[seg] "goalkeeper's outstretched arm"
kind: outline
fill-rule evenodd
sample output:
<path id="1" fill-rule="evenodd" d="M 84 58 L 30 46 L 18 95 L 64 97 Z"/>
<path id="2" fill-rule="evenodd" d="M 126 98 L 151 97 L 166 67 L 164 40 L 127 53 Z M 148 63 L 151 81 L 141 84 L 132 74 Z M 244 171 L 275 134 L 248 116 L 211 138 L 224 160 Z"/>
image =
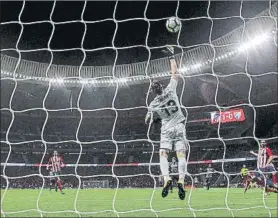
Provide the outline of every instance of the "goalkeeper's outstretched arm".
<path id="1" fill-rule="evenodd" d="M 167 54 L 170 60 L 170 64 L 171 70 L 172 78 L 177 80 L 178 79 L 177 70 L 177 66 L 176 61 L 174 55 L 174 47 L 172 46 L 167 46 L 166 50 L 162 51 Z"/>
<path id="2" fill-rule="evenodd" d="M 171 58 L 170 56 L 170 60 L 171 70 L 172 78 L 177 80 L 178 78 L 177 70 L 177 66 L 175 58 L 173 57 Z"/>

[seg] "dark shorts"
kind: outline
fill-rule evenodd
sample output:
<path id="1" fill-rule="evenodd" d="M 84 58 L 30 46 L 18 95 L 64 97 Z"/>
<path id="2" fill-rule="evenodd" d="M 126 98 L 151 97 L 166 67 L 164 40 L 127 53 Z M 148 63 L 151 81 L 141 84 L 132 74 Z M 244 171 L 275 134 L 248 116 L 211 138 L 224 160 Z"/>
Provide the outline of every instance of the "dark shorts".
<path id="1" fill-rule="evenodd" d="M 274 165 L 267 165 L 269 166 L 262 168 L 258 168 L 263 172 L 274 172 L 275 170 L 275 169 Z"/>
<path id="2" fill-rule="evenodd" d="M 265 173 L 269 172 L 267 173 L 271 172 L 275 172 L 276 171 L 274 166 L 273 165 L 269 165 L 269 166 L 262 168 L 257 169 L 255 170 L 259 171 L 259 169 L 261 172 L 256 172 L 255 173 L 254 175 L 257 177 L 265 178 L 264 177 L 262 173 L 260 173 L 263 172 L 264 173 L 265 171 Z"/>
<path id="3" fill-rule="evenodd" d="M 174 175 L 170 178 L 172 178 L 173 183 L 178 182 L 179 178 L 179 176 L 178 175 Z"/>
<path id="4" fill-rule="evenodd" d="M 60 179 L 59 175 L 60 177 L 60 172 L 53 172 L 53 176 L 52 179 L 54 180 L 58 179 L 56 180 L 60 180 Z"/>
<path id="5" fill-rule="evenodd" d="M 206 183 L 210 183 L 212 179 L 212 177 L 208 177 L 207 179 L 206 177 Z"/>
<path id="6" fill-rule="evenodd" d="M 269 187 L 274 187 L 274 185 L 271 179 L 267 179 L 266 181 L 266 185 Z"/>

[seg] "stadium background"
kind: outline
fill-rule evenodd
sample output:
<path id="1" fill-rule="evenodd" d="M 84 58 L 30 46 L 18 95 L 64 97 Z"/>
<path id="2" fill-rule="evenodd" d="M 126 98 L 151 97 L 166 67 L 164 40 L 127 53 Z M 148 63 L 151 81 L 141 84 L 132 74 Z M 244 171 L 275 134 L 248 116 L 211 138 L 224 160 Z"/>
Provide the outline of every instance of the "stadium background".
<path id="1" fill-rule="evenodd" d="M 78 134 L 79 141 L 88 143 L 82 143 L 82 154 L 78 163 L 112 164 L 115 156 L 116 146 L 111 142 L 89 143 L 100 140 L 116 140 L 118 148 L 116 163 L 158 163 L 158 144 L 154 143 L 154 155 L 151 160 L 153 146 L 147 140 L 147 127 L 144 123 L 145 109 L 138 108 L 127 110 L 119 110 L 114 131 L 112 132 L 116 114 L 111 108 L 116 88 L 108 86 L 86 86 L 83 90 L 79 103 L 81 109 L 107 108 L 102 110 L 90 112 L 82 112 L 82 121 Z M 77 142 L 57 143 L 46 143 L 58 141 L 76 140 L 77 128 L 81 117 L 79 110 L 73 109 L 48 112 L 48 119 L 43 133 L 42 128 L 46 118 L 46 112 L 40 109 L 15 114 L 14 121 L 7 136 L 7 131 L 12 119 L 12 112 L 1 109 L 1 162 L 34 164 L 45 163 L 53 150 L 57 150 L 63 157 L 65 163 L 76 163 L 80 152 L 80 146 Z M 216 86 L 217 82 L 214 76 L 205 75 L 200 77 L 188 77 L 179 83 L 178 92 L 179 96 L 185 85 L 182 103 L 187 109 L 187 134 L 189 140 L 205 139 L 218 137 L 217 126 L 211 123 L 210 112 L 219 110 L 215 106 L 194 108 L 189 107 L 215 104 Z M 248 95 L 250 80 L 248 76 L 238 75 L 227 77 L 219 77 L 220 85 L 217 94 L 217 103 L 222 106 L 229 106 L 243 103 L 257 105 L 277 103 L 277 75 L 270 74 L 252 78 L 252 87 L 250 100 Z M 271 138 L 268 142 L 274 153 L 278 155 L 277 144 L 278 109 L 275 105 L 255 107 L 256 119 L 254 124 L 254 111 L 251 105 L 239 106 L 245 111 L 246 121 L 221 125 L 220 136 L 226 139 L 253 136 L 253 129 L 255 124 L 255 135 L 259 138 Z M 191 143 L 190 160 L 210 160 L 228 158 L 250 157 L 249 151 L 259 147 L 253 138 L 226 141 L 225 146 L 219 139 Z M 29 80 L 23 81 L 18 80 L 11 104 L 13 110 L 22 110 L 30 108 L 42 108 L 48 85 Z M 268 72 L 277 72 L 277 47 L 270 41 L 248 53 L 247 72 L 252 75 Z M 85 25 L 81 23 L 75 22 L 56 25 L 55 32 L 50 44 L 50 49 L 80 48 Z M 81 85 L 72 86 L 52 84 L 44 105 L 48 109 L 77 108 Z M 178 40 L 181 45 L 186 47 L 185 51 L 193 49 L 189 46 L 208 42 L 211 23 L 210 19 L 197 19 L 184 22 L 182 31 Z M 25 26 L 18 44 L 18 50 L 46 48 L 52 29 L 51 23 L 38 23 Z M 147 33 L 146 21 L 139 20 L 119 23 L 118 30 L 115 40 L 115 47 L 135 45 L 144 45 Z M 140 84 L 124 85 L 118 88 L 115 100 L 115 108 L 131 108 L 145 105 L 149 83 Z M 83 45 L 85 49 L 94 49 L 111 45 L 115 28 L 114 21 L 106 21 L 89 25 Z M 148 38 L 148 47 L 177 43 L 177 36 L 165 32 L 164 20 L 151 22 Z M 23 23 L 37 20 L 49 20 L 52 2 L 27 2 L 21 17 Z M 71 2 L 57 2 L 53 15 L 53 21 L 79 20 L 83 4 Z M 114 65 L 116 53 L 112 48 L 98 51 L 87 51 L 84 66 L 97 66 Z M 148 50 L 142 46 L 126 49 L 119 49 L 116 61 L 117 65 L 146 61 L 149 56 Z M 114 4 L 88 2 L 84 15 L 84 20 L 98 20 L 113 17 Z M 115 19 L 119 20 L 131 17 L 142 17 L 146 2 L 118 2 Z M 220 17 L 239 16 L 241 2 L 211 2 L 210 17 Z M 182 18 L 207 16 L 208 2 L 180 2 L 178 15 Z M 243 20 L 238 17 L 213 21 L 212 40 L 216 39 L 243 25 Z M 1 25 L 1 49 L 15 48 L 22 27 L 18 24 Z M 240 54 L 214 68 L 214 72 L 218 75 L 234 72 L 246 72 L 246 55 Z M 83 51 L 77 50 L 53 52 L 53 64 L 80 66 L 84 56 Z M 146 13 L 148 18 L 159 18 L 174 15 L 177 6 L 176 2 L 160 3 L 160 10 L 156 10 L 158 2 L 150 2 Z M 153 180 L 149 175 L 120 178 L 120 187 L 153 187 Z M 23 3 L 2 2 L 2 22 L 17 20 Z M 270 6 L 268 2 L 243 2 L 242 7 L 242 17 L 254 17 Z M 9 104 L 15 84 L 14 80 L 1 80 L 1 108 L 9 108 Z M 10 177 L 17 177 L 40 173 L 38 167 L 6 167 L 4 172 L 1 165 L 1 172 Z M 50 63 L 51 55 L 48 50 L 27 52 L 20 51 L 22 59 L 44 63 Z M 11 180 L 10 187 L 42 187 L 42 178 L 37 176 Z M 81 176 L 112 174 L 112 166 L 108 167 L 77 167 L 77 173 Z M 115 167 L 114 172 L 116 176 L 142 174 L 149 174 L 149 167 Z M 64 168 L 63 173 L 73 175 L 62 178 L 68 186 L 77 187 L 79 182 L 75 176 L 75 168 Z M 238 173 L 243 163 L 224 163 L 224 171 L 230 174 Z M 151 140 L 159 140 L 160 123 L 158 119 L 151 128 L 150 135 Z M 10 143 L 37 140 L 41 140 L 42 134 L 47 146 L 46 155 L 41 161 L 45 147 L 40 141 L 21 144 L 11 144 L 11 153 L 7 138 Z M 190 165 L 188 170 L 191 174 L 201 172 L 207 165 Z M 163 58 L 161 49 L 151 49 L 151 59 Z M 1 57 L 8 56 L 18 58 L 18 52 L 14 50 L 1 51 Z M 249 161 L 244 163 L 251 169 L 256 169 L 255 161 Z M 151 172 L 155 175 L 159 175 L 159 166 L 151 166 Z M 217 170 L 222 172 L 222 163 L 212 165 Z M 111 181 L 110 186 L 115 187 L 115 178 L 107 177 Z M 6 187 L 6 181 L 1 177 L 2 187 Z M 222 180 L 215 185 L 224 185 Z M 43 167 L 42 174 L 48 175 Z M 104 180 L 103 176 L 94 178 Z M 210 68 L 206 73 L 212 73 Z M 162 80 L 166 85 L 168 80 Z M 121 143 L 130 140 L 134 141 Z"/>

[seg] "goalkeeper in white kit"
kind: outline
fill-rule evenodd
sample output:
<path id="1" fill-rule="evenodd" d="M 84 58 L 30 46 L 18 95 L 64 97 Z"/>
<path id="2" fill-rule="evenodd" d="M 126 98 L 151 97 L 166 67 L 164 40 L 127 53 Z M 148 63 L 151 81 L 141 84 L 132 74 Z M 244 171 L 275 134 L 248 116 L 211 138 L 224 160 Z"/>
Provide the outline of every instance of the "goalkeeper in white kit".
<path id="1" fill-rule="evenodd" d="M 181 109 L 176 91 L 179 75 L 177 75 L 177 65 L 174 56 L 174 48 L 169 46 L 168 46 L 165 52 L 166 52 L 170 59 L 171 71 L 172 76 L 170 82 L 164 90 L 162 84 L 158 81 L 154 81 L 151 85 L 151 90 L 157 95 L 151 103 L 150 103 L 148 112 L 146 116 L 145 121 L 147 124 L 150 120 L 152 123 L 152 112 L 156 112 L 162 120 L 161 132 L 160 147 L 160 167 L 162 174 L 164 178 L 164 186 L 162 192 L 162 197 L 166 197 L 172 184 L 172 180 L 169 175 L 169 168 L 168 155 L 169 151 L 174 150 L 176 151 L 178 162 L 178 167 L 179 179 L 177 184 L 179 197 L 181 200 L 185 200 L 184 180 L 186 168 L 186 164 L 185 153 L 187 149 L 187 144 L 185 132 L 185 117 L 182 112 Z"/>

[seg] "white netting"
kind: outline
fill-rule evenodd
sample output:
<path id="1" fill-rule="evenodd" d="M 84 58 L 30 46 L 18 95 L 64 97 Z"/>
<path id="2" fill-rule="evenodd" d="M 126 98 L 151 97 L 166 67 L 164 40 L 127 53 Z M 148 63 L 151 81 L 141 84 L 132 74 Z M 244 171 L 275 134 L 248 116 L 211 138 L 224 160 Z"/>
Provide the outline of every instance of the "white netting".
<path id="1" fill-rule="evenodd" d="M 151 59 L 151 50 L 165 47 L 166 45 L 153 47 L 148 45 L 151 22 L 164 20 L 168 18 L 151 19 L 147 17 L 149 0 L 146 4 L 143 18 L 137 18 L 122 20 L 116 20 L 118 1 L 115 5 L 113 17 L 104 20 L 90 21 L 83 20 L 87 2 L 84 2 L 80 20 L 72 20 L 60 22 L 55 22 L 52 18 L 56 5 L 55 0 L 48 21 L 22 22 L 21 17 L 26 5 L 24 0 L 17 21 L 5 22 L 0 25 L 19 24 L 21 28 L 19 37 L 15 48 L 1 48 L 1 52 L 14 51 L 18 53 L 18 58 L 1 55 L 2 64 L 1 69 L 1 81 L 12 81 L 14 85 L 7 107 L 1 107 L 1 112 L 10 112 L 11 120 L 5 133 L 5 139 L 1 139 L 1 143 L 8 146 L 6 159 L 1 161 L 2 170 L 1 176 L 6 182 L 5 189 L 1 197 L 1 215 L 5 216 L 30 211 L 36 211 L 41 217 L 47 214 L 72 213 L 79 216 L 96 215 L 110 212 L 118 217 L 124 214 L 147 212 L 155 216 L 166 216 L 165 212 L 180 211 L 187 211 L 190 215 L 196 217 L 199 213 L 223 210 L 233 217 L 240 211 L 253 210 L 260 208 L 265 210 L 270 217 L 275 215 L 278 206 L 269 206 L 265 195 L 260 195 L 261 202 L 259 205 L 235 208 L 229 202 L 229 195 L 231 183 L 230 177 L 238 175 L 238 173 L 227 173 L 225 163 L 251 161 L 255 159 L 246 157 L 229 158 L 228 149 L 230 144 L 235 141 L 239 144 L 248 144 L 251 140 L 258 145 L 260 139 L 256 135 L 256 110 L 263 107 L 267 108 L 278 104 L 278 102 L 256 104 L 252 102 L 251 96 L 254 80 L 260 77 L 277 77 L 278 73 L 265 71 L 255 75 L 249 73 L 249 53 L 267 43 L 277 48 L 277 4 L 269 0 L 269 7 L 261 14 L 253 18 L 249 18 L 242 16 L 243 1 L 241 2 L 239 16 L 225 17 L 210 17 L 211 1 L 208 2 L 206 19 L 211 22 L 208 43 L 196 44 L 184 47 L 180 42 L 180 31 L 175 45 L 183 52 L 176 57 L 180 70 L 182 85 L 180 92 L 180 102 L 187 116 L 193 110 L 201 110 L 206 107 L 217 109 L 223 120 L 229 111 L 243 113 L 234 108 L 245 107 L 253 111 L 252 122 L 252 133 L 244 137 L 236 137 L 223 138 L 221 134 L 222 123 L 212 118 L 208 120 L 218 125 L 215 136 L 206 135 L 198 139 L 189 140 L 190 144 L 215 144 L 223 148 L 223 155 L 207 162 L 205 155 L 196 161 L 190 159 L 193 147 L 190 147 L 187 161 L 193 164 L 218 163 L 221 169 L 215 172 L 218 178 L 215 183 L 223 184 L 227 188 L 223 197 L 224 204 L 206 208 L 192 206 L 193 186 L 188 190 L 186 199 L 182 207 L 171 206 L 171 208 L 157 209 L 155 196 L 159 175 L 153 173 L 153 166 L 159 165 L 153 162 L 154 157 L 157 153 L 156 141 L 151 138 L 151 124 L 147 131 L 147 138 L 122 140 L 116 136 L 120 113 L 130 112 L 134 109 L 147 109 L 151 98 L 148 90 L 144 105 L 121 108 L 117 107 L 116 103 L 121 84 L 130 84 L 151 83 L 152 78 L 169 78 L 169 63 L 167 58 L 156 61 Z M 66 163 L 68 167 L 73 167 L 74 171 L 60 177 L 75 177 L 77 190 L 74 196 L 73 209 L 51 211 L 41 207 L 44 190 L 49 178 L 44 172 L 45 162 L 49 147 L 53 149 L 68 143 L 75 143 L 78 155 L 75 162 Z M 26 50 L 19 49 L 19 45 L 25 26 L 38 23 L 48 23 L 53 27 L 46 48 L 41 49 L 49 51 L 52 56 L 49 64 L 30 62 L 22 59 L 22 53 L 39 51 L 40 49 Z M 9 184 L 18 179 L 27 179 L 37 175 L 42 181 L 36 201 L 36 208 L 20 210 L 6 211 L 4 203 L 9 190 Z M 121 181 L 126 178 L 135 179 L 151 177 L 148 202 L 149 208 L 130 209 L 120 208 L 117 205 L 117 197 L 122 194 L 120 187 Z M 86 113 L 103 111 L 106 110 L 115 113 L 111 131 L 111 137 L 89 141 L 82 141 L 79 136 L 82 123 L 89 117 Z M 45 129 L 53 113 L 65 113 L 74 111 L 71 115 L 80 117 L 74 140 L 50 140 L 46 139 Z M 16 142 L 11 142 L 11 131 L 17 115 L 26 113 L 30 116 L 37 111 L 46 116 L 42 126 L 40 140 L 20 140 Z M 186 106 L 183 102 L 187 92 L 185 85 L 186 80 L 202 77 L 203 76 L 211 76 L 216 82 L 215 94 L 208 93 L 206 97 L 212 99 L 212 103 L 200 106 Z M 43 98 L 41 107 L 19 110 L 13 108 L 14 97 L 20 83 L 25 81 L 40 84 L 47 84 L 47 89 Z M 147 22 L 148 28 L 144 45 L 138 45 L 123 47 L 114 46 L 119 23 L 128 22 L 132 20 L 141 20 Z M 218 98 L 221 82 L 234 76 L 247 76 L 249 81 L 247 90 L 248 94 L 247 102 L 243 103 L 236 102 L 226 106 L 219 103 Z M 73 23 L 78 22 L 84 24 L 84 32 L 82 36 L 81 47 L 66 49 L 54 49 L 50 47 L 55 31 L 55 26 Z M 85 49 L 83 45 L 86 36 L 87 25 L 110 20 L 115 23 L 115 29 L 112 40 L 111 46 L 94 49 Z M 115 189 L 112 200 L 112 208 L 100 210 L 96 207 L 91 212 L 80 209 L 79 197 L 82 189 L 97 187 Z M 88 84 L 98 87 L 114 87 L 114 93 L 111 106 L 94 109 L 83 108 L 81 104 L 82 96 Z M 45 106 L 53 87 L 57 84 L 64 84 L 72 87 L 80 85 L 81 87 L 78 92 L 76 105 L 70 104 L 70 107 L 51 109 Z M 151 144 L 149 163 L 142 163 L 118 164 L 117 159 L 124 143 L 140 143 Z M 115 147 L 111 149 L 113 155 L 113 162 L 108 164 L 93 163 L 93 157 L 89 163 L 80 163 L 83 152 L 90 145 L 96 146 L 104 143 L 110 143 Z M 11 163 L 10 158 L 13 149 L 31 143 L 30 150 L 37 148 L 32 143 L 42 143 L 39 151 L 44 151 L 39 164 L 19 163 Z M 83 66 L 88 52 L 100 51 L 105 49 L 113 49 L 116 53 L 113 66 L 93 67 Z M 119 50 L 129 49 L 136 47 L 144 47 L 148 53 L 148 57 L 145 63 L 138 63 L 130 65 L 117 65 Z M 53 64 L 53 52 L 66 51 L 78 50 L 82 52 L 83 56 L 80 66 L 58 66 Z M 215 21 L 236 18 L 242 19 L 243 25 L 220 39 L 212 40 Z M 220 64 L 240 54 L 244 54 L 246 58 L 243 71 L 232 71 L 226 74 L 220 73 L 215 68 Z M 39 168 L 39 172 L 17 177 L 6 175 L 6 168 L 15 166 L 19 168 L 30 166 Z M 78 171 L 78 167 L 111 167 L 111 173 L 88 175 L 81 175 Z M 148 166 L 148 173 L 141 173 L 130 175 L 124 173 L 120 175 L 116 172 L 116 168 L 122 166 L 139 167 Z M 202 172 L 198 173 L 188 173 L 187 178 L 189 185 L 194 183 L 196 176 L 201 176 L 207 173 Z M 275 141 L 278 136 L 263 138 L 269 142 Z M 177 2 L 176 12 L 173 16 L 179 17 L 179 2 Z M 182 22 L 194 20 L 199 18 L 180 18 Z M 240 43 L 234 43 L 232 38 L 240 38 Z M 110 183 L 111 179 L 115 180 L 113 187 Z M 195 121 L 187 121 L 187 125 Z M 129 201 L 129 195 L 124 200 Z M 112 75 L 108 76 L 110 70 Z M 184 24 L 182 28 L 187 28 Z"/>

